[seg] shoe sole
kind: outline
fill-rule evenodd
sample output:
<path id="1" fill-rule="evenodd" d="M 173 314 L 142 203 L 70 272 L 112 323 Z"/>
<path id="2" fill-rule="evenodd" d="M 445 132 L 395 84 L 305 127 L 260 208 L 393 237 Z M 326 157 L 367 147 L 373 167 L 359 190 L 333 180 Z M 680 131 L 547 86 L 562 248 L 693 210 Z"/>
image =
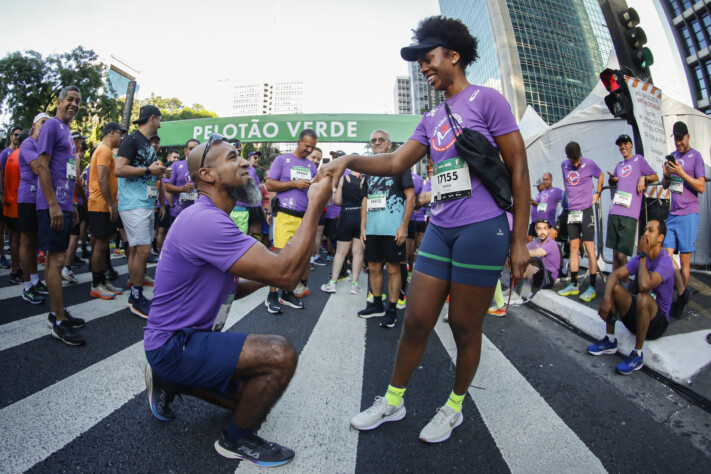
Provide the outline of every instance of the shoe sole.
<path id="1" fill-rule="evenodd" d="M 294 293 L 294 296 L 298 298 L 301 298 L 309 295 L 310 293 L 311 292 L 307 290 L 307 291 L 301 294 L 298 294 Z"/>
<path id="2" fill-rule="evenodd" d="M 292 303 L 289 302 L 280 298 L 279 301 L 280 304 L 288 306 L 295 309 L 304 309 L 304 307 L 303 305 L 299 305 Z"/>
<path id="3" fill-rule="evenodd" d="M 380 327 L 385 328 L 394 328 L 396 324 L 396 321 L 394 321 L 394 322 L 390 324 L 391 323 L 380 323 Z"/>
<path id="4" fill-rule="evenodd" d="M 146 320 L 148 319 L 148 315 L 143 314 L 142 312 L 137 309 L 131 304 L 129 302 L 129 308 L 131 312 L 132 313 L 137 316 L 141 318 Z"/>
<path id="5" fill-rule="evenodd" d="M 77 279 L 73 280 L 68 279 L 64 277 L 62 277 L 62 280 L 68 282 L 70 284 L 76 284 L 80 282 Z"/>
<path id="6" fill-rule="evenodd" d="M 617 369 L 616 370 L 617 373 L 623 375 L 629 375 L 633 373 L 635 371 L 641 370 L 643 368 L 644 364 L 642 363 L 631 371 L 627 372 L 623 372 Z"/>
<path id="7" fill-rule="evenodd" d="M 385 316 L 386 312 L 384 309 L 382 312 L 369 314 L 367 315 L 358 314 L 359 317 L 365 319 L 367 319 L 375 317 L 380 317 Z"/>
<path id="8" fill-rule="evenodd" d="M 270 462 L 261 461 L 242 456 L 232 451 L 226 449 L 221 446 L 218 439 L 214 444 L 215 449 L 217 453 L 226 458 L 230 459 L 234 459 L 247 461 L 259 466 L 268 467 L 274 467 L 283 465 L 288 463 L 292 461 L 293 457 L 289 459 L 284 461 Z"/>
<path id="9" fill-rule="evenodd" d="M 599 351 L 595 351 L 595 352 L 588 350 L 588 353 L 595 356 L 604 355 L 612 355 L 618 353 L 617 349 L 607 349 L 609 350 Z"/>
<path id="10" fill-rule="evenodd" d="M 587 297 L 583 298 L 581 295 L 580 300 L 581 300 L 585 302 L 589 302 L 596 298 L 596 295 L 595 295 L 591 297 Z"/>
<path id="11" fill-rule="evenodd" d="M 335 289 L 331 290 L 327 290 L 323 288 L 321 288 L 321 291 L 328 293 L 336 293 L 336 290 Z"/>
<path id="12" fill-rule="evenodd" d="M 90 291 L 90 296 L 97 298 L 99 298 L 105 300 L 110 300 L 114 298 L 115 296 L 115 294 L 113 292 L 110 296 L 104 295 L 102 295 L 91 290 Z"/>
<path id="13" fill-rule="evenodd" d="M 270 307 L 268 302 L 266 300 L 264 304 L 267 309 L 269 313 L 274 314 L 281 314 L 283 311 L 281 309 L 277 310 L 272 310 Z"/>
<path id="14" fill-rule="evenodd" d="M 56 339 L 68 345 L 75 346 L 80 346 L 85 344 L 85 341 L 79 342 L 74 342 L 64 339 L 59 336 L 52 330 L 51 331 L 51 335 Z"/>
<path id="15" fill-rule="evenodd" d="M 174 418 L 169 418 L 161 416 L 157 411 L 152 403 L 152 392 L 153 388 L 152 377 L 152 369 L 148 363 L 145 370 L 145 379 L 147 391 L 149 406 L 154 417 L 160 421 L 164 422 L 168 422 L 173 421 Z"/>
<path id="16" fill-rule="evenodd" d="M 352 290 L 348 293 L 354 295 L 360 294 L 361 291 L 352 291 Z"/>
<path id="17" fill-rule="evenodd" d="M 406 309 L 406 305 L 396 305 L 396 309 L 400 310 L 405 309 Z"/>
<path id="18" fill-rule="evenodd" d="M 22 298 L 23 300 L 31 304 L 38 305 L 38 304 L 42 304 L 46 301 L 43 299 L 35 301 L 29 299 L 24 296 L 24 294 L 23 293 Z"/>
<path id="19" fill-rule="evenodd" d="M 452 431 L 463 423 L 464 418 L 461 413 L 457 421 L 445 435 L 439 438 L 433 439 L 426 439 L 420 436 L 420 440 L 427 443 L 439 443 L 445 441 L 450 438 Z"/>
<path id="20" fill-rule="evenodd" d="M 371 425 L 359 427 L 354 424 L 352 419 L 351 426 L 356 429 L 360 431 L 367 431 L 372 430 L 378 427 L 384 423 L 389 422 L 400 421 L 405 417 L 406 413 L 406 409 L 404 406 L 403 409 L 389 416 L 382 418 Z"/>
<path id="21" fill-rule="evenodd" d="M 566 293 L 557 293 L 561 296 L 566 296 L 579 295 L 579 292 L 570 292 Z"/>

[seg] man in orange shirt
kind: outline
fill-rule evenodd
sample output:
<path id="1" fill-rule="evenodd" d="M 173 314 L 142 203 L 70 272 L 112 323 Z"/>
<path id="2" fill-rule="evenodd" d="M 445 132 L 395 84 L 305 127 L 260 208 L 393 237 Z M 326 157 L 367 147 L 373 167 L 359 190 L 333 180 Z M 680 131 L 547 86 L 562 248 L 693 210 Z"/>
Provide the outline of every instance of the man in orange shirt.
<path id="1" fill-rule="evenodd" d="M 119 147 L 123 134 L 128 131 L 115 122 L 109 122 L 104 126 L 102 142 L 97 147 L 91 159 L 89 174 L 88 218 L 93 239 L 91 260 L 92 278 L 91 296 L 103 299 L 111 299 L 117 294 L 121 294 L 122 290 L 114 286 L 106 280 L 106 257 L 109 246 L 109 240 L 115 229 L 116 222 L 118 218 L 117 199 L 118 182 L 115 173 L 115 160 L 112 149 Z"/>
<path id="2" fill-rule="evenodd" d="M 10 239 L 11 261 L 11 269 L 9 281 L 10 285 L 23 284 L 23 277 L 20 268 L 20 260 L 19 256 L 20 238 L 18 227 L 18 192 L 20 180 L 19 155 L 19 146 L 29 135 L 29 131 L 23 131 L 18 139 L 18 146 L 9 156 L 6 161 L 3 169 L 4 179 L 4 195 L 2 212 L 5 218 L 6 227 Z"/>

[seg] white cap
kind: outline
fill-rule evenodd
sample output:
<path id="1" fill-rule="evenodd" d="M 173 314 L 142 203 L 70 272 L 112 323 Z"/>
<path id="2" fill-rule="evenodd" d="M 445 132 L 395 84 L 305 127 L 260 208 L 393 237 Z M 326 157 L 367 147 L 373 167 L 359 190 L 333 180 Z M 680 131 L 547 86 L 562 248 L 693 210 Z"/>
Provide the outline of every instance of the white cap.
<path id="1" fill-rule="evenodd" d="M 37 123 L 37 122 L 43 118 L 48 118 L 46 119 L 52 118 L 46 113 L 42 112 L 42 113 L 37 114 L 33 120 L 33 124 Z"/>

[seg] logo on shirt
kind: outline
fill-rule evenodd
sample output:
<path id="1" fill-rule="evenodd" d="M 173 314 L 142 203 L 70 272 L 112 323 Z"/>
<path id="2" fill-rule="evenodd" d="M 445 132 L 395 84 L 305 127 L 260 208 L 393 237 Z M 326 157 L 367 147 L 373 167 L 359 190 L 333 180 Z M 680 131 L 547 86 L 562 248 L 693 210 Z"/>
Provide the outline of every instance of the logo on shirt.
<path id="1" fill-rule="evenodd" d="M 450 126 L 448 119 L 444 117 L 435 128 L 435 134 L 431 139 L 431 144 L 435 151 L 443 152 L 451 148 L 456 141 L 456 137 Z M 456 114 L 453 114 L 454 118 L 461 124 L 462 122 L 461 117 Z"/>
<path id="2" fill-rule="evenodd" d="M 580 176 L 578 172 L 576 171 L 571 171 L 568 175 L 567 179 L 569 184 L 573 185 L 574 186 L 579 184 L 580 180 Z"/>
<path id="3" fill-rule="evenodd" d="M 541 202 L 547 202 L 549 196 L 546 192 L 546 194 L 542 194 L 541 198 Z"/>
<path id="4" fill-rule="evenodd" d="M 290 157 L 285 159 L 285 163 L 290 163 L 291 159 Z"/>
<path id="5" fill-rule="evenodd" d="M 469 103 L 470 102 L 474 101 L 477 96 L 479 92 L 478 88 L 472 95 L 469 99 Z"/>
<path id="6" fill-rule="evenodd" d="M 679 165 L 679 166 L 683 167 L 684 165 L 684 160 L 682 159 L 678 159 L 676 160 Z"/>
<path id="7" fill-rule="evenodd" d="M 624 178 L 630 175 L 632 170 L 632 166 L 628 164 L 626 165 L 624 165 L 620 170 L 620 176 Z"/>

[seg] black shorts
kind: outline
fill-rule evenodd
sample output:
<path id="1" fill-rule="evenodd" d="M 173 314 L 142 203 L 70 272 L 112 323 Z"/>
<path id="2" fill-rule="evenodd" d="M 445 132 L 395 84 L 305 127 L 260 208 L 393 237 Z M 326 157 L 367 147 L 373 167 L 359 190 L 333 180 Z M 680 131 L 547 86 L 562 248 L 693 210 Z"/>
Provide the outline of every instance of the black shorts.
<path id="1" fill-rule="evenodd" d="M 5 216 L 5 220 L 6 226 L 8 230 L 16 231 L 19 230 L 18 225 L 18 218 L 16 218 Z"/>
<path id="2" fill-rule="evenodd" d="M 48 208 L 41 210 L 37 210 L 38 232 L 38 246 L 40 250 L 55 252 L 66 252 L 69 242 L 73 219 L 73 212 L 62 211 L 64 224 L 62 229 L 58 231 L 53 230 L 50 225 L 51 221 Z"/>
<path id="3" fill-rule="evenodd" d="M 568 222 L 568 210 L 563 210 L 558 218 L 555 223 L 553 227 L 558 233 L 555 240 L 562 243 L 566 243 L 568 240 L 568 230 L 567 226 Z"/>
<path id="4" fill-rule="evenodd" d="M 18 231 L 26 233 L 37 233 L 37 220 L 36 205 L 33 203 L 18 203 Z"/>
<path id="5" fill-rule="evenodd" d="M 418 221 L 410 220 L 408 224 L 407 239 L 415 239 L 418 233 L 424 234 L 426 227 L 425 221 Z"/>
<path id="6" fill-rule="evenodd" d="M 247 208 L 248 214 L 248 221 L 249 225 L 255 224 L 257 223 L 261 223 L 262 216 L 262 212 L 261 207 L 249 207 Z"/>
<path id="7" fill-rule="evenodd" d="M 578 223 L 571 223 L 572 213 L 576 212 L 578 211 L 568 211 L 568 222 L 567 226 L 568 236 L 570 240 L 580 239 L 582 237 L 583 242 L 590 241 L 594 241 L 595 231 L 595 220 L 592 206 L 582 211 L 582 222 Z"/>
<path id="8" fill-rule="evenodd" d="M 535 238 L 537 236 L 535 227 L 536 223 L 535 221 L 532 221 L 529 226 L 527 235 Z"/>
<path id="9" fill-rule="evenodd" d="M 655 340 L 662 336 L 668 327 L 668 322 L 666 317 L 659 308 L 654 318 L 650 322 L 645 339 L 646 340 Z M 632 295 L 632 302 L 628 311 L 621 319 L 626 328 L 633 334 L 636 334 L 636 312 L 638 295 Z"/>
<path id="10" fill-rule="evenodd" d="M 318 226 L 325 226 L 325 210 L 321 215 L 319 219 Z"/>
<path id="11" fill-rule="evenodd" d="M 406 259 L 405 245 L 397 245 L 394 236 L 367 235 L 365 245 L 364 257 L 366 261 L 371 262 L 401 263 Z"/>
<path id="12" fill-rule="evenodd" d="M 336 235 L 336 240 L 340 242 L 350 242 L 354 239 L 360 239 L 361 219 L 361 212 L 360 207 L 352 210 L 342 210 L 337 226 Z"/>
<path id="13" fill-rule="evenodd" d="M 79 218 L 79 222 L 88 222 L 88 209 L 87 204 L 78 204 L 75 206 L 77 209 Z"/>
<path id="14" fill-rule="evenodd" d="M 102 212 L 88 211 L 88 220 L 90 229 L 92 236 L 98 239 L 109 239 L 115 230 L 115 224 L 110 221 L 110 213 L 106 212 Z"/>
<path id="15" fill-rule="evenodd" d="M 166 228 L 166 229 L 170 228 L 172 222 L 171 217 L 171 208 L 168 206 L 166 206 L 164 215 L 162 219 L 160 217 L 160 211 L 158 210 L 156 211 L 155 222 L 156 229 L 159 228 Z"/>
<path id="16" fill-rule="evenodd" d="M 325 218 L 324 236 L 329 240 L 336 240 L 337 225 L 339 218 Z"/>

